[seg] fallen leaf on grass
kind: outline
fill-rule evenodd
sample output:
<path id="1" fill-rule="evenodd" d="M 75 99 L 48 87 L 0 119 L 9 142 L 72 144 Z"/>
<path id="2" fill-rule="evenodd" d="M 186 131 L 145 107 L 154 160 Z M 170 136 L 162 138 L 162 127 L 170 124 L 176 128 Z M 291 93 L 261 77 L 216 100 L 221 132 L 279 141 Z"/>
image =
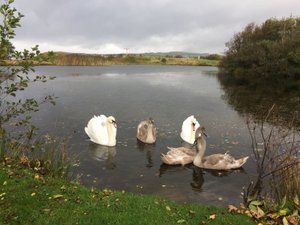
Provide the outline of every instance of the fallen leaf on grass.
<path id="1" fill-rule="evenodd" d="M 294 210 L 291 216 L 299 216 L 299 214 L 298 210 Z"/>
<path id="2" fill-rule="evenodd" d="M 192 210 L 189 210 L 189 214 L 190 214 L 194 215 L 196 212 Z"/>
<path id="3" fill-rule="evenodd" d="M 55 194 L 57 195 L 53 195 L 53 199 L 59 199 L 63 197 L 63 195 L 59 194 Z"/>
<path id="4" fill-rule="evenodd" d="M 62 185 L 60 189 L 63 191 L 65 191 L 67 189 L 65 185 L 63 185 L 63 187 Z"/>
<path id="5" fill-rule="evenodd" d="M 32 195 L 30 196 L 35 196 L 37 194 L 34 192 L 30 194 Z"/>
<path id="6" fill-rule="evenodd" d="M 182 219 L 178 220 L 177 223 L 180 223 L 178 224 L 186 222 L 186 220 Z"/>
<path id="7" fill-rule="evenodd" d="M 228 212 L 230 213 L 234 213 L 238 211 L 238 208 L 236 206 L 232 205 L 228 205 Z"/>
<path id="8" fill-rule="evenodd" d="M 285 218 L 287 217 L 283 217 L 282 220 L 283 225 L 289 225 L 289 223 L 287 219 Z"/>
<path id="9" fill-rule="evenodd" d="M 299 221 L 293 216 L 288 216 L 287 219 L 290 224 L 294 225 L 298 225 L 299 223 Z"/>
<path id="10" fill-rule="evenodd" d="M 213 214 L 209 216 L 209 219 L 212 220 L 216 219 L 216 214 Z"/>
<path id="11" fill-rule="evenodd" d="M 250 210 L 251 215 L 255 218 L 258 219 L 259 219 L 265 215 L 265 213 L 258 207 L 257 206 L 257 210 Z"/>
<path id="12" fill-rule="evenodd" d="M 283 216 L 287 215 L 288 211 L 288 210 L 286 207 L 285 209 L 281 209 L 279 212 L 279 215 L 282 216 Z"/>
<path id="13" fill-rule="evenodd" d="M 0 199 L 1 201 L 4 200 L 5 197 L 3 197 L 7 194 L 5 193 L 1 193 L 0 195 Z"/>
<path id="14" fill-rule="evenodd" d="M 166 206 L 166 210 L 171 211 L 171 208 L 168 206 Z"/>
<path id="15" fill-rule="evenodd" d="M 245 210 L 244 215 L 246 215 L 252 218 L 253 217 L 252 213 L 248 210 Z"/>
<path id="16" fill-rule="evenodd" d="M 20 157 L 20 163 L 23 165 L 30 166 L 30 162 L 27 156 L 23 155 Z"/>

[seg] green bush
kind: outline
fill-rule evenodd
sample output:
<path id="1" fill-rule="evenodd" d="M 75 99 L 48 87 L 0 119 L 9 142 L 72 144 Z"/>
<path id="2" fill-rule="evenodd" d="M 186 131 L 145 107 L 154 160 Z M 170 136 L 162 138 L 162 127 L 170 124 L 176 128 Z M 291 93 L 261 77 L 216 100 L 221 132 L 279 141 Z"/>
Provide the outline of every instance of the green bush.
<path id="1" fill-rule="evenodd" d="M 245 84 L 256 85 L 263 82 L 268 82 L 269 85 L 273 85 L 282 86 L 282 80 L 285 80 L 287 88 L 283 87 L 288 91 L 300 90 L 300 17 L 288 17 L 290 18 L 277 19 L 273 18 L 267 20 L 260 25 L 255 25 L 254 23 L 250 23 L 243 31 L 236 34 L 234 36 L 227 44 L 228 49 L 221 61 L 220 66 L 223 79 L 230 79 L 238 84 Z"/>
<path id="2" fill-rule="evenodd" d="M 40 104 L 49 103 L 55 104 L 55 98 L 51 95 L 45 96 L 40 100 L 33 98 L 22 99 L 20 96 L 22 96 L 21 92 L 25 90 L 30 84 L 37 82 L 46 82 L 55 78 L 37 75 L 32 78 L 28 74 L 34 71 L 33 64 L 38 60 L 44 61 L 49 59 L 53 61 L 54 55 L 53 51 L 46 56 L 40 53 L 37 45 L 30 50 L 25 50 L 21 52 L 16 51 L 11 41 L 15 36 L 15 28 L 20 27 L 20 20 L 24 16 L 11 6 L 14 0 L 9 0 L 0 6 L 0 12 L 2 20 L 0 26 L 0 35 L 1 39 L 0 50 L 0 63 L 7 66 L 0 67 L 0 158 L 0 162 L 6 165 L 8 160 L 28 161 L 28 166 L 31 167 L 33 162 L 38 162 L 39 167 L 46 173 L 56 173 L 64 176 L 68 158 L 65 155 L 65 147 L 59 143 L 48 150 L 49 146 L 43 137 L 35 138 L 35 132 L 38 128 L 31 123 L 32 114 L 39 110 Z M 18 66 L 10 66 L 5 63 L 7 61 L 16 62 Z M 37 166 L 32 167 L 37 169 Z"/>

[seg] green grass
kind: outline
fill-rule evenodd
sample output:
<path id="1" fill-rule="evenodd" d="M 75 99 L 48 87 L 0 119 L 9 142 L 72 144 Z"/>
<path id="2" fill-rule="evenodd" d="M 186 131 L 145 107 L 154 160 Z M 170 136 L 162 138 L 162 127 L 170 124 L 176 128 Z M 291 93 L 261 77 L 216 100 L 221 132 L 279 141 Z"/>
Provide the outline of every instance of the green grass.
<path id="1" fill-rule="evenodd" d="M 153 196 L 145 196 L 124 192 L 114 192 L 110 190 L 99 190 L 86 188 L 76 183 L 70 182 L 60 178 L 46 177 L 42 177 L 36 174 L 32 171 L 19 165 L 6 166 L 0 165 L 0 224 L 84 224 L 173 224 L 256 224 L 249 218 L 240 214 L 233 215 L 227 212 L 226 208 L 209 207 L 197 204 L 180 204 L 157 197 Z M 210 215 L 216 215 L 216 219 L 209 219 Z"/>

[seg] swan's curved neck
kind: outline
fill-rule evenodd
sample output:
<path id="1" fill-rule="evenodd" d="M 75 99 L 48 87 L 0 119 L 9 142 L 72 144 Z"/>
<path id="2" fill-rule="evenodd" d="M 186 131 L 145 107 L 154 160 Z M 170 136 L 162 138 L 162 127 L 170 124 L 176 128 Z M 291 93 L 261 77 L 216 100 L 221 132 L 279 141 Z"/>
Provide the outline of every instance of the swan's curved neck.
<path id="1" fill-rule="evenodd" d="M 114 124 L 108 123 L 107 124 L 108 140 L 108 144 L 109 146 L 113 146 L 116 144 L 115 135 L 116 137 L 115 131 L 115 127 L 112 125 Z"/>
<path id="2" fill-rule="evenodd" d="M 197 154 L 193 161 L 193 164 L 196 166 L 200 167 L 202 165 L 202 161 L 205 153 L 206 147 L 206 142 L 205 138 L 200 138 L 202 139 L 198 139 L 197 142 L 196 149 L 197 147 Z"/>

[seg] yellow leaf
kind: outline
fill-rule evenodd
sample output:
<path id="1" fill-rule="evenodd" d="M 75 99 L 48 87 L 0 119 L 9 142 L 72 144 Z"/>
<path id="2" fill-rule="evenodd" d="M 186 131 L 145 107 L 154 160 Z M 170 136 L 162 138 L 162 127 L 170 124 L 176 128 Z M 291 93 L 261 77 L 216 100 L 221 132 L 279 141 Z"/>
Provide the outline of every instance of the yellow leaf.
<path id="1" fill-rule="evenodd" d="M 279 212 L 280 215 L 283 216 L 287 215 L 288 209 L 284 208 L 286 209 L 281 209 Z"/>
<path id="2" fill-rule="evenodd" d="M 257 207 L 257 212 L 259 213 L 260 217 L 264 216 L 265 214 L 263 210 L 259 207 Z"/>
<path id="3" fill-rule="evenodd" d="M 64 185 L 62 186 L 61 187 L 60 189 L 63 191 L 66 190 L 66 186 Z"/>
<path id="4" fill-rule="evenodd" d="M 250 205 L 259 206 L 264 204 L 260 201 L 256 200 L 253 201 L 252 202 L 251 200 Z"/>
<path id="5" fill-rule="evenodd" d="M 191 214 L 195 214 L 196 212 L 192 210 L 189 210 L 190 215 Z"/>
<path id="6" fill-rule="evenodd" d="M 299 216 L 299 214 L 298 210 L 294 210 L 292 216 Z"/>
<path id="7" fill-rule="evenodd" d="M 287 217 L 283 217 L 282 221 L 283 223 L 283 225 L 289 225 L 289 223 L 286 218 Z"/>
<path id="8" fill-rule="evenodd" d="M 168 206 L 166 206 L 166 210 L 171 211 L 171 208 Z"/>
<path id="9" fill-rule="evenodd" d="M 34 192 L 30 194 L 32 195 L 30 196 L 35 196 L 37 194 Z"/>
<path id="10" fill-rule="evenodd" d="M 57 195 L 53 195 L 53 199 L 58 199 L 63 197 L 63 195 L 59 194 L 55 194 Z"/>

